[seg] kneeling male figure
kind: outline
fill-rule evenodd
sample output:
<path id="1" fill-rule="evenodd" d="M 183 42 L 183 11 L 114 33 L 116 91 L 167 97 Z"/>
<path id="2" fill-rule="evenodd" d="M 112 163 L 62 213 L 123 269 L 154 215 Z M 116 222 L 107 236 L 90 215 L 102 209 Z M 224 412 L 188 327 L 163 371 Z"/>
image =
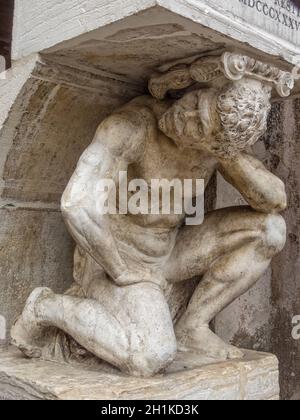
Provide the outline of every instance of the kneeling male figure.
<path id="1" fill-rule="evenodd" d="M 150 96 L 139 97 L 115 112 L 100 124 L 92 143 L 83 154 L 62 198 L 62 211 L 69 230 L 77 244 L 75 256 L 74 287 L 64 295 L 57 295 L 45 288 L 36 289 L 29 298 L 22 315 L 13 327 L 12 334 L 14 343 L 30 357 L 49 357 L 50 340 L 46 332 L 51 326 L 74 340 L 80 348 L 132 375 L 151 376 L 165 369 L 174 359 L 177 351 L 192 351 L 221 360 L 244 357 L 239 349 L 225 343 L 210 330 L 209 325 L 216 315 L 255 284 L 268 268 L 273 257 L 283 249 L 286 239 L 286 225 L 279 213 L 287 207 L 284 184 L 247 151 L 265 131 L 270 104 L 271 86 L 260 81 L 247 77 L 241 80 L 228 82 L 221 88 L 204 88 L 191 91 L 178 100 L 158 100 Z M 197 226 L 184 226 L 185 214 L 155 215 L 103 215 L 99 209 L 97 191 L 102 180 L 108 178 L 118 182 L 120 171 L 128 171 L 128 181 L 143 178 L 151 186 L 151 179 L 204 179 L 206 187 L 216 170 L 243 195 L 249 206 L 223 209 L 206 214 L 204 224 Z M 188 297 L 186 311 L 179 311 L 178 290 L 184 291 L 195 277 L 201 279 Z"/>

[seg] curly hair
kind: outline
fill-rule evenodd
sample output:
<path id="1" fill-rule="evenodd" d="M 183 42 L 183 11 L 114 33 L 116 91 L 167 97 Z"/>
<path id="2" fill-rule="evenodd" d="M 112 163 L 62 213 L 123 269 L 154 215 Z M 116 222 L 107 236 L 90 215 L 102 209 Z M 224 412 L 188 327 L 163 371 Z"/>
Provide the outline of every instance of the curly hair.
<path id="1" fill-rule="evenodd" d="M 270 100 L 271 94 L 271 89 L 257 86 L 249 86 L 242 84 L 236 83 L 222 92 L 218 97 L 217 102 L 217 110 L 221 124 L 221 129 L 216 138 L 219 146 L 219 152 L 228 155 L 235 154 L 256 143 L 259 138 L 265 133 L 267 126 L 267 118 L 271 108 Z"/>

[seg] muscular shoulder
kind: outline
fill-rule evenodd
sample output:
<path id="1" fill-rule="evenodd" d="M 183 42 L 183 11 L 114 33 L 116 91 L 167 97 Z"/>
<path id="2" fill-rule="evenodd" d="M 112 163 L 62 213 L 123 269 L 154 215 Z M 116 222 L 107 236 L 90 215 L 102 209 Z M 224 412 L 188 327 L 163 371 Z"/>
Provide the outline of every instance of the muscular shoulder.
<path id="1" fill-rule="evenodd" d="M 146 107 L 133 104 L 129 104 L 116 111 L 102 122 L 97 131 L 95 141 L 100 144 L 106 147 L 114 157 L 118 158 L 119 157 L 132 162 L 138 160 L 143 154 L 149 133 L 149 128 L 154 122 L 154 116 L 151 110 Z"/>

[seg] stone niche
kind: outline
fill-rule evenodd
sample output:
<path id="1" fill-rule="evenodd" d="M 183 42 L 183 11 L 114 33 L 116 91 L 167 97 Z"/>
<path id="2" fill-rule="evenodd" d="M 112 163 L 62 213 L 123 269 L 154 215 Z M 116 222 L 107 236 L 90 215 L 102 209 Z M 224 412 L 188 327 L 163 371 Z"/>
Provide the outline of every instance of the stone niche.
<path id="1" fill-rule="evenodd" d="M 295 6 L 290 9 L 283 7 L 286 2 L 267 0 L 263 3 L 254 0 L 214 1 L 171 0 L 79 1 L 16 0 L 12 51 L 13 67 L 0 82 L 0 287 L 0 342 L 7 346 L 9 339 L 9 331 L 13 321 L 19 315 L 30 292 L 37 286 L 48 286 L 58 293 L 67 289 L 72 280 L 74 244 L 63 224 L 59 205 L 61 195 L 83 150 L 90 142 L 99 123 L 115 109 L 132 98 L 147 92 L 147 80 L 156 69 L 164 70 L 168 63 L 194 56 L 236 51 L 274 64 L 288 72 L 300 62 L 300 12 Z M 290 192 L 290 207 L 286 215 L 289 227 L 289 242 L 283 254 L 274 261 L 272 269 L 259 284 L 220 315 L 215 322 L 215 330 L 227 340 L 246 348 L 275 353 L 280 358 L 282 396 L 286 398 L 296 397 L 300 380 L 300 344 L 291 339 L 292 317 L 300 313 L 300 303 L 295 301 L 300 285 L 297 279 L 297 265 L 299 261 L 298 236 L 299 178 L 296 162 L 298 154 L 297 137 L 299 100 L 291 98 L 285 103 L 274 95 L 274 105 L 269 124 L 269 130 L 263 141 L 257 145 L 257 152 L 273 171 L 283 178 Z M 223 207 L 242 202 L 240 197 L 219 178 L 207 196 L 207 208 Z M 265 394 L 265 400 L 278 397 L 276 374 L 272 374 L 273 392 Z M 247 395 L 233 394 L 230 398 L 247 399 Z M 1 356 L 0 361 L 5 360 L 11 364 L 10 356 Z M 271 372 L 278 368 L 273 358 Z M 203 399 L 213 398 L 213 394 L 204 394 Z M 293 347 L 293 357 L 288 354 Z M 293 93 L 300 91 L 297 85 Z"/>

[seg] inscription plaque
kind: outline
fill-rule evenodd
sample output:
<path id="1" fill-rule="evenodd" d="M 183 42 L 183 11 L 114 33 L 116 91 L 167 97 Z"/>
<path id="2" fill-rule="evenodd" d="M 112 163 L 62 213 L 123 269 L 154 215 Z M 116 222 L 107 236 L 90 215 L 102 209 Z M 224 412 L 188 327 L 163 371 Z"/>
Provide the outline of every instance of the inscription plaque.
<path id="1" fill-rule="evenodd" d="M 288 41 L 296 46 L 300 47 L 300 9 L 296 4 L 296 3 L 289 0 L 233 0 L 226 2 L 222 0 L 206 0 L 205 3 L 212 7 L 216 7 L 219 9 L 223 9 L 224 14 L 230 13 L 236 19 L 243 21 L 243 22 L 257 27 L 264 31 L 277 37 L 282 40 Z"/>

